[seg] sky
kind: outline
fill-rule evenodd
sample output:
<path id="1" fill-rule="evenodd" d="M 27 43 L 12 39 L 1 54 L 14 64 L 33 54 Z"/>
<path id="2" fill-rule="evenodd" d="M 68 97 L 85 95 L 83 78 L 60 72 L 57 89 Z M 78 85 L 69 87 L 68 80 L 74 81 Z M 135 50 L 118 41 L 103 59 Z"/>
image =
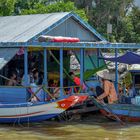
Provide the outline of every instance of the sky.
<path id="1" fill-rule="evenodd" d="M 136 6 L 137 4 L 140 8 L 140 0 L 135 0 Z"/>

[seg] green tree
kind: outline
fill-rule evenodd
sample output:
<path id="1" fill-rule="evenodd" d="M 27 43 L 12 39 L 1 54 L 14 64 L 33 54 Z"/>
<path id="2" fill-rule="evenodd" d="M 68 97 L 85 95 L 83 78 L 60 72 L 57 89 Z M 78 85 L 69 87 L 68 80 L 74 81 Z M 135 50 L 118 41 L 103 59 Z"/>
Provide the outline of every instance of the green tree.
<path id="1" fill-rule="evenodd" d="M 140 42 L 140 10 L 138 7 L 134 6 L 134 0 L 111 0 L 113 1 L 107 0 L 0 0 L 0 15 L 4 16 L 8 15 L 29 14 L 39 14 L 57 12 L 67 12 L 72 11 L 76 13 L 84 19 L 84 20 L 89 22 L 96 30 L 102 34 L 107 37 L 106 29 L 107 27 L 107 23 L 111 23 L 113 26 L 113 32 L 110 36 L 110 41 L 115 42 L 115 41 L 120 42 Z"/>
<path id="2" fill-rule="evenodd" d="M 136 7 L 133 7 L 131 14 L 129 15 L 129 19 L 131 19 L 131 22 L 133 26 L 133 32 L 135 33 L 135 37 L 133 41 L 133 42 L 137 42 L 138 43 L 139 42 L 140 44 L 140 8 Z"/>
<path id="3" fill-rule="evenodd" d="M 136 7 L 133 7 L 131 11 L 129 12 L 127 16 L 121 18 L 118 22 L 118 27 L 117 29 L 118 31 L 116 36 L 118 41 L 121 42 L 125 42 L 130 43 L 130 42 L 134 43 L 132 42 L 139 43 L 140 41 L 140 9 Z"/>
<path id="4" fill-rule="evenodd" d="M 14 7 L 16 0 L 0 0 L 0 15 L 2 16 L 6 16 L 10 15 L 14 13 Z"/>
<path id="5" fill-rule="evenodd" d="M 74 4 L 73 2 L 67 1 L 69 2 L 60 1 L 58 2 L 57 2 L 46 5 L 41 2 L 37 2 L 39 3 L 34 4 L 34 6 L 28 9 L 23 9 L 21 10 L 21 14 L 41 14 L 46 13 L 61 12 L 68 12 L 73 11 L 83 18 L 85 21 L 89 21 L 88 20 L 84 10 L 82 9 L 77 9 Z"/>
<path id="6" fill-rule="evenodd" d="M 47 0 L 17 0 L 16 4 L 15 5 L 15 14 L 20 14 L 22 9 L 27 9 L 28 10 L 34 8 L 34 6 L 38 3 L 46 4 L 45 3 L 49 1 Z"/>
<path id="7" fill-rule="evenodd" d="M 107 37 L 107 23 L 111 23 L 113 27 L 113 32 L 110 37 L 110 41 L 116 42 L 115 41 L 120 42 L 118 41 L 129 42 L 134 42 L 134 38 L 138 38 L 137 37 L 135 33 L 137 32 L 133 30 L 134 26 L 134 25 L 131 21 L 132 18 L 134 13 L 132 13 L 132 17 L 128 17 L 128 15 L 130 12 L 132 7 L 134 7 L 134 0 L 111 0 L 113 1 L 107 0 L 70 0 L 76 3 L 74 4 L 79 8 L 84 8 L 88 17 L 89 23 L 97 30 L 105 36 Z M 67 1 L 69 0 L 64 0 Z"/>

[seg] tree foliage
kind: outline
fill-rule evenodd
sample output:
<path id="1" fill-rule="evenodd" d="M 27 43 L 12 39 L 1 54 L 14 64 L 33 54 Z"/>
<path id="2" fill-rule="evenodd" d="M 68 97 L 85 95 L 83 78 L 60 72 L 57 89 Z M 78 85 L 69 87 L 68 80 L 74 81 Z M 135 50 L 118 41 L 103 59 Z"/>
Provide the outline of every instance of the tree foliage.
<path id="1" fill-rule="evenodd" d="M 85 10 L 89 20 L 89 23 L 96 28 L 96 29 L 107 37 L 107 23 L 111 23 L 113 27 L 113 32 L 110 39 L 113 39 L 117 41 L 124 41 L 123 38 L 120 38 L 120 35 L 119 35 L 122 24 L 124 24 L 124 20 L 127 20 L 125 19 L 124 19 L 128 13 L 133 4 L 133 0 L 112 0 L 114 1 L 106 0 L 71 0 L 76 2 L 74 3 L 80 8 L 85 8 Z M 125 28 L 127 28 L 126 26 Z"/>
<path id="2" fill-rule="evenodd" d="M 84 20 L 89 22 L 95 29 L 106 37 L 107 37 L 107 23 L 111 23 L 113 27 L 113 31 L 110 35 L 109 37 L 110 41 L 115 42 L 115 41 L 120 42 L 140 42 L 140 8 L 136 7 L 134 4 L 134 0 L 0 0 L 0 15 L 7 16 L 5 15 L 33 14 L 39 14 L 57 12 L 67 12 L 72 11 L 76 13 L 84 19 Z"/>
<path id="3" fill-rule="evenodd" d="M 11 15 L 14 11 L 14 7 L 16 0 L 0 0 L 0 15 L 2 16 L 6 16 Z"/>
<path id="4" fill-rule="evenodd" d="M 59 2 L 54 3 L 47 5 L 41 3 L 43 2 L 39 2 L 35 4 L 34 4 L 33 8 L 29 9 L 25 9 L 21 10 L 21 14 L 41 14 L 46 13 L 61 12 L 68 12 L 73 11 L 83 18 L 83 20 L 87 21 L 88 20 L 84 10 L 80 9 L 77 9 L 74 4 L 74 3 L 69 1 L 67 2 L 61 1 Z"/>
<path id="5" fill-rule="evenodd" d="M 138 16 L 138 12 L 140 15 L 140 9 L 135 10 L 135 7 L 131 9 L 133 10 L 126 16 L 121 19 L 118 25 L 117 38 L 120 42 L 133 42 L 137 43 L 140 42 L 140 25 L 139 27 L 140 23 L 140 16 Z"/>

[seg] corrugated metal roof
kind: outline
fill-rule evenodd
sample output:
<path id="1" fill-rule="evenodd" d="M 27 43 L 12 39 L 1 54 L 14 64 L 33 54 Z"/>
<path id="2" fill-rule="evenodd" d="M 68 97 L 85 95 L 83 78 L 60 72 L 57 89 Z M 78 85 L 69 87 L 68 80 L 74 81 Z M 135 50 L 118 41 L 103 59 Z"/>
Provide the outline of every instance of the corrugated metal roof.
<path id="1" fill-rule="evenodd" d="M 59 13 L 61 12 L 57 13 L 45 14 L 29 15 L 17 16 L 12 16 L 0 17 L 0 42 L 26 42 L 30 39 L 38 34 L 49 27 L 54 24 L 58 21 L 62 19 L 64 17 L 70 13 L 68 12 Z"/>
<path id="2" fill-rule="evenodd" d="M 0 70 L 13 58 L 19 49 L 20 48 L 0 48 Z M 7 52 L 8 52 L 8 53 L 7 54 Z"/>

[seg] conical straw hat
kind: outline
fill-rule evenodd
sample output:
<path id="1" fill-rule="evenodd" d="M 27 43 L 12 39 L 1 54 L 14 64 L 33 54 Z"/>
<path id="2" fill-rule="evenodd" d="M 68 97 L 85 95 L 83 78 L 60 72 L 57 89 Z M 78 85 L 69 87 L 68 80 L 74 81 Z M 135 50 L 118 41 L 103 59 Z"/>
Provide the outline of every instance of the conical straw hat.
<path id="1" fill-rule="evenodd" d="M 110 74 L 109 75 L 109 70 L 105 69 L 104 70 L 97 72 L 97 75 L 102 78 L 104 79 L 111 80 L 112 80 Z"/>

